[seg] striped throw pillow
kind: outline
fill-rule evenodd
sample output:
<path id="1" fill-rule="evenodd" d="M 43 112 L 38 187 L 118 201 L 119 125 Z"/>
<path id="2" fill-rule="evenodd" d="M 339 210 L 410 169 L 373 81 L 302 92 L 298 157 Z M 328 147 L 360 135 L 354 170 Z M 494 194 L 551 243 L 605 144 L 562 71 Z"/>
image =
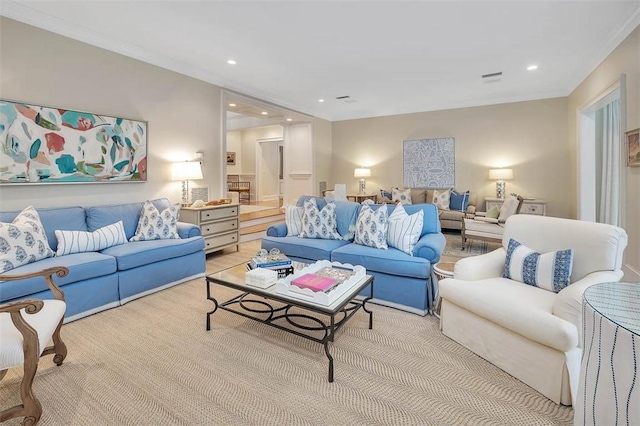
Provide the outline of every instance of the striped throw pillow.
<path id="1" fill-rule="evenodd" d="M 285 207 L 285 221 L 287 229 L 287 236 L 297 236 L 301 233 L 303 228 L 302 223 L 302 219 L 305 208 L 287 204 Z"/>
<path id="2" fill-rule="evenodd" d="M 75 253 L 99 251 L 109 247 L 123 244 L 127 242 L 122 221 L 100 228 L 93 232 L 75 231 L 55 230 L 55 234 L 58 242 L 58 246 L 56 254 L 58 256 L 66 255 Z"/>
<path id="3" fill-rule="evenodd" d="M 562 250 L 541 254 L 523 245 L 514 239 L 510 239 L 508 246 L 504 272 L 503 277 L 548 290 L 557 293 L 570 284 L 570 278 L 572 270 L 573 256 L 573 249 Z"/>
<path id="4" fill-rule="evenodd" d="M 398 204 L 388 218 L 387 242 L 389 246 L 395 248 L 413 256 L 413 250 L 422 233 L 424 212 L 420 210 L 412 215 L 408 215 L 402 204 Z"/>

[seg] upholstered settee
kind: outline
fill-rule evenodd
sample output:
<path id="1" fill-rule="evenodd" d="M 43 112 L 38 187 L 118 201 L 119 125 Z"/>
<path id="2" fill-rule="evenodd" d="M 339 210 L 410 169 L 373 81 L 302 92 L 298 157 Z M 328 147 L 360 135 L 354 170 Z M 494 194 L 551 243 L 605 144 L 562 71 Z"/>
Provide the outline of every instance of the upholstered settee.
<path id="1" fill-rule="evenodd" d="M 262 247 L 268 249 L 277 248 L 293 260 L 310 263 L 320 260 L 327 260 L 364 266 L 369 274 L 374 276 L 374 298 L 372 302 L 423 315 L 432 310 L 435 292 L 434 283 L 431 278 L 432 265 L 438 262 L 446 243 L 445 236 L 441 233 L 436 206 L 430 203 L 404 206 L 408 215 L 412 215 L 420 210 L 424 213 L 422 231 L 411 255 L 394 248 L 380 249 L 357 244 L 348 239 L 322 239 L 302 238 L 298 236 L 287 236 L 287 226 L 285 222 L 267 228 L 267 235 L 262 241 Z M 361 208 L 361 204 L 345 201 L 333 201 L 336 205 L 337 229 L 340 235 L 348 235 L 350 228 L 354 227 Z M 301 207 L 306 199 L 314 198 L 319 209 L 323 208 L 327 202 L 324 198 L 302 196 L 296 204 Z M 389 214 L 393 213 L 394 205 L 388 205 Z M 381 205 L 372 205 L 373 210 L 377 210 Z"/>
<path id="2" fill-rule="evenodd" d="M 469 194 L 468 205 L 465 211 L 450 209 L 438 209 L 438 213 L 441 226 L 442 229 L 461 230 L 463 227 L 463 221 L 466 216 L 472 217 L 476 213 L 477 197 L 476 193 L 470 191 Z M 411 188 L 410 191 L 411 204 L 432 203 L 434 198 L 434 189 L 423 189 Z M 386 202 L 392 204 L 393 200 L 380 194 L 377 197 L 377 202 L 379 203 Z"/>
<path id="3" fill-rule="evenodd" d="M 204 241 L 198 226 L 177 222 L 178 239 L 168 239 L 128 242 L 136 231 L 144 203 L 130 203 L 125 204 L 84 207 L 36 208 L 50 247 L 55 254 L 58 246 L 55 230 L 90 232 L 121 221 L 127 242 L 97 251 L 81 252 L 45 258 L 10 270 L 8 274 L 15 275 L 29 273 L 56 266 L 63 266 L 69 269 L 68 275 L 56 280 L 56 284 L 64 291 L 67 305 L 65 320 L 67 322 L 110 308 L 121 305 L 129 301 L 194 278 L 204 276 L 205 268 Z M 0 275 L 0 303 L 28 298 L 47 299 L 53 298 L 43 280 L 35 278 L 16 281 L 3 281 Z M 0 212 L 0 222 L 11 223 L 21 212 Z M 161 212 L 171 205 L 167 199 L 152 200 L 153 205 Z"/>
<path id="4" fill-rule="evenodd" d="M 582 295 L 588 287 L 597 283 L 619 281 L 623 275 L 621 268 L 627 236 L 623 229 L 610 225 L 559 218 L 530 215 L 513 215 L 506 221 L 501 248 L 487 254 L 458 260 L 454 268 L 454 278 L 440 280 L 441 312 L 440 330 L 446 335 L 533 388 L 555 402 L 570 405 L 577 389 L 582 351 L 581 336 Z M 533 275 L 530 260 L 535 260 L 514 251 L 508 256 L 509 241 L 513 239 L 527 248 L 543 254 L 573 249 L 572 269 L 566 269 L 566 258 L 552 256 L 544 261 L 539 256 L 536 277 L 563 276 L 564 285 L 553 287 L 556 292 L 520 282 L 530 280 Z M 509 264 L 509 273 L 505 274 L 505 264 Z"/>

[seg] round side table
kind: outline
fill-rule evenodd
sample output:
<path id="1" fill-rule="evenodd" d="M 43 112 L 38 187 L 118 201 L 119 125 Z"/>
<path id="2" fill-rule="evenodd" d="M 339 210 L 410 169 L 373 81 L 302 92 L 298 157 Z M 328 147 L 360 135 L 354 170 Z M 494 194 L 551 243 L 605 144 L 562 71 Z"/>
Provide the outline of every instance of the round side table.
<path id="1" fill-rule="evenodd" d="M 440 261 L 433 266 L 433 273 L 438 282 L 442 279 L 448 278 L 452 278 L 454 275 L 454 268 L 456 262 Z M 435 286 L 436 290 L 435 295 L 435 299 L 436 301 L 434 311 L 434 315 L 439 318 L 441 305 L 441 300 L 439 296 L 439 286 Z"/>

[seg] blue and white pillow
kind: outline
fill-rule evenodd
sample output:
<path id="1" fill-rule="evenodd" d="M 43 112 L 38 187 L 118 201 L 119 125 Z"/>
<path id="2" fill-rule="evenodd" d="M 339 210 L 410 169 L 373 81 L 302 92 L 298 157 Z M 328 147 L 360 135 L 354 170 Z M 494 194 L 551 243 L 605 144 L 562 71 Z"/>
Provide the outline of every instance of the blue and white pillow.
<path id="1" fill-rule="evenodd" d="M 467 210 L 469 203 L 470 191 L 468 190 L 462 193 L 458 193 L 458 192 L 452 189 L 450 196 L 450 201 L 449 208 L 450 210 L 463 211 L 463 212 Z"/>
<path id="2" fill-rule="evenodd" d="M 303 228 L 302 224 L 304 209 L 305 208 L 287 204 L 285 206 L 285 222 L 287 229 L 287 236 L 297 236 L 301 233 Z"/>
<path id="3" fill-rule="evenodd" d="M 395 204 L 399 202 L 404 205 L 408 205 L 412 204 L 411 197 L 411 190 L 412 189 L 408 188 L 404 190 L 400 190 L 399 188 L 392 188 L 392 200 Z"/>
<path id="4" fill-rule="evenodd" d="M 383 189 L 380 189 L 380 192 L 381 202 L 384 202 L 391 203 L 393 198 L 392 193 Z"/>
<path id="5" fill-rule="evenodd" d="M 570 284 L 570 278 L 572 270 L 573 256 L 573 249 L 568 249 L 541 254 L 525 246 L 513 239 L 510 239 L 508 246 L 504 272 L 503 277 L 548 290 L 557 293 Z"/>
<path id="6" fill-rule="evenodd" d="M 367 204 L 362 205 L 357 219 L 354 243 L 380 249 L 388 249 L 387 239 L 388 219 L 388 213 L 387 205 L 383 204 L 375 211 Z"/>
<path id="7" fill-rule="evenodd" d="M 420 210 L 412 215 L 408 215 L 402 204 L 398 204 L 388 218 L 388 225 L 387 240 L 388 246 L 395 248 L 413 256 L 413 250 L 422 232 L 423 225 L 424 211 Z"/>
<path id="8" fill-rule="evenodd" d="M 30 205 L 17 215 L 12 223 L 0 223 L 0 273 L 46 258 L 54 256 L 54 251 L 50 248 L 47 237 L 39 216 L 35 208 Z"/>
<path id="9" fill-rule="evenodd" d="M 56 256 L 61 256 L 75 253 L 99 251 L 109 247 L 123 244 L 127 242 L 123 224 L 123 220 L 98 229 L 92 232 L 60 230 L 55 230 L 55 234 L 58 242 Z"/>
<path id="10" fill-rule="evenodd" d="M 159 212 L 153 203 L 147 200 L 144 204 L 139 220 L 135 234 L 128 240 L 132 242 L 137 241 L 157 240 L 164 239 L 180 239 L 177 230 L 177 224 L 179 213 L 180 205 L 176 204 L 172 205 L 161 212 Z"/>
<path id="11" fill-rule="evenodd" d="M 342 238 L 337 230 L 336 205 L 333 201 L 328 203 L 319 211 L 315 199 L 312 198 L 304 201 L 304 211 L 302 221 L 302 231 L 298 236 L 302 238 L 328 239 L 341 240 Z"/>

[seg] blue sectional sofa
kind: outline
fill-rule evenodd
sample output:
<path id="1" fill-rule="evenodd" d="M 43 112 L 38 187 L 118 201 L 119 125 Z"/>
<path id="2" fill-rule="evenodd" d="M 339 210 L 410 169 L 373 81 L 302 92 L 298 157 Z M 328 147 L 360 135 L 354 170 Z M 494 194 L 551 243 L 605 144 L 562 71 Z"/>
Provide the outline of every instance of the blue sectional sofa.
<path id="1" fill-rule="evenodd" d="M 131 300 L 204 275 L 205 271 L 204 243 L 199 226 L 178 222 L 179 239 L 128 242 L 124 244 L 107 248 L 99 252 L 86 252 L 46 258 L 11 270 L 7 274 L 15 275 L 27 273 L 55 266 L 69 267 L 69 274 L 63 278 L 53 277 L 65 294 L 67 306 L 65 323 L 100 311 L 121 305 Z M 58 248 L 55 230 L 80 231 L 92 231 L 122 220 L 127 240 L 135 234 L 143 203 L 122 204 L 86 207 L 36 208 L 53 252 Z M 29 298 L 50 299 L 52 295 L 41 278 L 2 282 L 0 276 L 0 303 Z M 160 212 L 170 206 L 170 202 L 164 198 L 151 201 Z M 20 212 L 0 212 L 0 222 L 11 222 Z"/>
<path id="2" fill-rule="evenodd" d="M 348 240 L 333 240 L 301 238 L 297 236 L 287 236 L 287 228 L 284 222 L 267 228 L 267 235 L 262 241 L 262 248 L 268 249 L 277 248 L 293 260 L 310 263 L 320 260 L 327 260 L 364 266 L 369 274 L 374 276 L 374 298 L 372 302 L 401 309 L 409 312 L 425 315 L 432 310 L 436 290 L 432 275 L 432 265 L 438 262 L 447 241 L 441 232 L 436 205 L 428 203 L 403 206 L 409 215 L 421 210 L 424 212 L 424 222 L 421 236 L 411 256 L 394 248 L 383 250 L 356 244 Z M 339 235 L 345 235 L 355 225 L 361 205 L 353 202 L 335 201 L 336 205 L 337 227 Z M 328 201 L 323 198 L 303 196 L 297 202 L 297 206 L 303 206 L 305 199 L 315 198 L 318 208 L 322 209 Z M 395 206 L 388 204 L 389 215 Z M 373 210 L 377 209 L 380 205 L 374 205 Z"/>

